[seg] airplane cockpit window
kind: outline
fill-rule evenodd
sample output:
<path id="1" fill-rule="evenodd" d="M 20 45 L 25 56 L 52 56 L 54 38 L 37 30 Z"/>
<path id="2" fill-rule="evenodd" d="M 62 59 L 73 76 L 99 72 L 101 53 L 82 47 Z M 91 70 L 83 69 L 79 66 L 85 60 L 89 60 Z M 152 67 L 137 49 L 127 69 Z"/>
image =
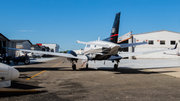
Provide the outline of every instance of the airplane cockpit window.
<path id="1" fill-rule="evenodd" d="M 89 48 L 90 46 L 88 43 L 87 47 Z"/>

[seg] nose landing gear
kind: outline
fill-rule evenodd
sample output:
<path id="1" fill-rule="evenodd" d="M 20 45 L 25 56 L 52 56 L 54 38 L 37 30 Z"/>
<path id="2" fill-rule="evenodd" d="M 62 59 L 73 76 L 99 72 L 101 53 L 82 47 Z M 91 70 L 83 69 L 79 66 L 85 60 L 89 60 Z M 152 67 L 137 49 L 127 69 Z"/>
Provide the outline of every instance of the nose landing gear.
<path id="1" fill-rule="evenodd" d="M 118 69 L 118 65 L 120 61 L 118 60 L 116 60 L 117 64 L 114 64 L 114 70 L 116 71 Z"/>

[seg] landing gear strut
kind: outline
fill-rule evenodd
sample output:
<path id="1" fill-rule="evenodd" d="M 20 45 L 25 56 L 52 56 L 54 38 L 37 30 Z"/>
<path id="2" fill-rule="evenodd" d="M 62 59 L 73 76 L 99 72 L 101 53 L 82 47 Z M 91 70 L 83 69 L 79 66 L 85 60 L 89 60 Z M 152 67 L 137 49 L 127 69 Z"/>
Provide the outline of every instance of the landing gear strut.
<path id="1" fill-rule="evenodd" d="M 117 70 L 118 69 L 118 65 L 120 61 L 118 60 L 116 60 L 117 64 L 114 64 L 114 70 Z"/>
<path id="2" fill-rule="evenodd" d="M 77 59 L 72 59 L 68 58 L 68 59 L 72 64 L 72 69 L 75 70 L 76 70 L 76 67 Z"/>
<path id="3" fill-rule="evenodd" d="M 76 64 L 73 63 L 72 65 L 72 69 L 75 70 L 76 70 Z"/>
<path id="4" fill-rule="evenodd" d="M 86 69 L 88 69 L 88 63 L 86 63 Z"/>

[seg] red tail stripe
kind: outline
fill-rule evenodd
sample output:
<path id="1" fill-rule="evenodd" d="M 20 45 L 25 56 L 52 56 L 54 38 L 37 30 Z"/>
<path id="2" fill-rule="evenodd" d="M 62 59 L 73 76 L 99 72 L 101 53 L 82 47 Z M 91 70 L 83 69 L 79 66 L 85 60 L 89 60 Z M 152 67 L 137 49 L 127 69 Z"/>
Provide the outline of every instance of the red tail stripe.
<path id="1" fill-rule="evenodd" d="M 117 34 L 113 34 L 115 35 L 111 35 L 110 37 L 117 36 L 119 35 Z"/>

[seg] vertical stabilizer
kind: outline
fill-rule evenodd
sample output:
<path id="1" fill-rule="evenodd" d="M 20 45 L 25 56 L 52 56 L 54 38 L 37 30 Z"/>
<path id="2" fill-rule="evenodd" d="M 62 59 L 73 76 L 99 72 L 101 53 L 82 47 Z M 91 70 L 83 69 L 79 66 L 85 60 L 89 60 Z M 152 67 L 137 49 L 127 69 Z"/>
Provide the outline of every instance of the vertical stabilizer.
<path id="1" fill-rule="evenodd" d="M 118 39 L 119 30 L 120 16 L 121 12 L 120 12 L 118 13 L 117 13 L 115 18 L 114 23 L 112 28 L 110 37 L 110 41 L 114 43 L 117 43 Z"/>

